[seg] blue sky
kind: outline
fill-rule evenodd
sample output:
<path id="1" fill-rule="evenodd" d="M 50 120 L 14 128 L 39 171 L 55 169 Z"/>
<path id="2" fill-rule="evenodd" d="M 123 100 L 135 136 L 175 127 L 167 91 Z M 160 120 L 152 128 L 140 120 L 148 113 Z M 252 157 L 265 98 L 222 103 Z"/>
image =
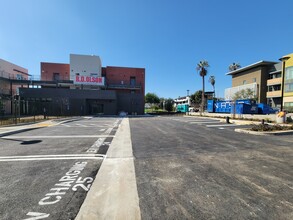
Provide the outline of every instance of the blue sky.
<path id="1" fill-rule="evenodd" d="M 101 56 L 103 66 L 146 67 L 146 92 L 155 92 L 159 97 L 172 98 L 186 95 L 187 89 L 192 93 L 202 88 L 202 82 L 196 70 L 196 64 L 202 59 L 208 60 L 210 66 L 207 78 L 211 75 L 216 76 L 216 94 L 220 97 L 224 97 L 224 89 L 231 86 L 231 76 L 226 76 L 229 64 L 237 62 L 244 66 L 263 60 L 276 61 L 282 56 L 293 52 L 293 21 L 292 16 L 293 0 L 287 0 L 150 0 L 4 0 L 0 0 L 1 8 L 0 31 L 0 58 L 27 68 L 32 75 L 40 75 L 40 62 L 46 62 L 69 63 L 69 54 L 92 54 Z M 213 90 L 210 85 L 206 79 L 206 90 Z"/>

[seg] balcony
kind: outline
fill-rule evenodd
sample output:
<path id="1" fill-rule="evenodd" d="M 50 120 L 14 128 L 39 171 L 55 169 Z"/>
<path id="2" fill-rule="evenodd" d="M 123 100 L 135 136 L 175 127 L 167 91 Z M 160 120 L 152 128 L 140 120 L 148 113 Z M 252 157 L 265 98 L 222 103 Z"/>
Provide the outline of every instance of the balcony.
<path id="1" fill-rule="evenodd" d="M 112 89 L 126 89 L 135 90 L 139 90 L 141 89 L 141 85 L 137 85 L 125 84 L 109 84 L 108 83 L 107 88 Z"/>
<path id="2" fill-rule="evenodd" d="M 274 91 L 268 92 L 266 93 L 267 97 L 268 98 L 272 98 L 281 97 L 281 90 L 276 90 L 278 91 Z"/>
<path id="3" fill-rule="evenodd" d="M 276 78 L 267 80 L 267 86 L 273 85 L 277 85 L 282 83 L 282 78 L 280 77 L 281 78 Z"/>

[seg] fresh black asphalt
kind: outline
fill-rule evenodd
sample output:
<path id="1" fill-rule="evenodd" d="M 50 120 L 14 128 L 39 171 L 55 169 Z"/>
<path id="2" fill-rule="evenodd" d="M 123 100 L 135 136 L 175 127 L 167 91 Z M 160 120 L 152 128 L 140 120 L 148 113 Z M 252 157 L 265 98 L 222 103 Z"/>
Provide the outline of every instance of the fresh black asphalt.
<path id="1" fill-rule="evenodd" d="M 293 135 L 275 136 L 256 136 L 249 134 L 236 133 L 234 129 L 248 126 L 228 125 L 218 120 L 208 119 L 197 117 L 135 117 L 130 119 L 130 125 L 140 209 L 142 219 L 293 219 L 293 148 Z M 86 158 L 94 153 L 102 156 L 106 153 L 121 120 L 120 118 L 84 118 L 55 126 L 2 136 L 0 140 L 0 179 L 0 219 L 74 219 L 102 163 L 102 158 Z M 73 155 L 78 155 L 76 159 L 69 158 Z M 56 161 L 56 155 L 63 157 Z M 9 161 L 5 161 L 5 157 L 10 157 Z M 22 160 L 29 156 L 29 160 Z"/>
<path id="2" fill-rule="evenodd" d="M 93 181 L 100 167 L 103 157 L 106 153 L 109 146 L 117 129 L 117 125 L 122 121 L 118 118 L 95 118 L 89 117 L 50 127 L 25 131 L 3 136 L 0 140 L 1 145 L 0 158 L 0 195 L 0 219 L 6 220 L 15 219 L 72 219 L 76 216 Z M 96 154 L 102 154 L 98 157 L 92 157 L 88 160 L 87 156 L 94 154 L 88 151 L 101 135 L 105 137 L 104 144 L 94 149 Z M 76 159 L 71 157 L 76 154 Z M 4 158 L 9 157 L 8 161 Z"/>
<path id="3" fill-rule="evenodd" d="M 130 120 L 133 149 L 140 207 L 142 219 L 289 219 L 293 219 L 293 147 L 293 141 L 292 136 L 272 137 L 236 133 L 232 127 L 221 126 L 221 122 L 217 122 L 197 117 L 192 118 L 174 117 L 155 117 L 151 118 L 134 118 Z M 219 125 L 215 127 L 206 127 L 212 124 Z"/>

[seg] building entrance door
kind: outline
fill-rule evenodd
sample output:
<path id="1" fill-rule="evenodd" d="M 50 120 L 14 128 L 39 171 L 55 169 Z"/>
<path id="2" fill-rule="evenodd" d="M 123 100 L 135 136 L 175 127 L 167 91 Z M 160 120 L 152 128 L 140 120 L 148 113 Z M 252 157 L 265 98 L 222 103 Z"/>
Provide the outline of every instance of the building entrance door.
<path id="1" fill-rule="evenodd" d="M 93 104 L 91 107 L 91 114 L 103 114 L 104 113 L 104 109 L 103 106 L 104 108 L 103 104 Z"/>
<path id="2" fill-rule="evenodd" d="M 96 100 L 89 100 L 87 101 L 88 105 L 88 112 L 90 115 L 103 114 L 104 114 L 104 104 L 100 103 Z"/>

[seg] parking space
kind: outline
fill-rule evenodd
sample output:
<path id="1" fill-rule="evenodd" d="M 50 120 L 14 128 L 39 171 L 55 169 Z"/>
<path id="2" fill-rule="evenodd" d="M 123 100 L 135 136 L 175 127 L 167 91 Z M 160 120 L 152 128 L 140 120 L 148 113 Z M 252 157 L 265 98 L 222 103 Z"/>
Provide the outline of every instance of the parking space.
<path id="1" fill-rule="evenodd" d="M 224 130 L 226 129 L 233 130 L 236 128 L 244 128 L 251 127 L 248 125 L 241 125 L 232 123 L 228 124 L 222 119 L 211 118 L 193 117 L 171 117 L 172 120 L 179 122 L 186 123 L 190 125 L 199 126 L 203 126 L 207 128 L 219 130 Z"/>
<path id="2" fill-rule="evenodd" d="M 0 187 L 0 191 L 1 195 L 0 200 L 1 205 L 0 210 L 0 219 L 73 219 L 76 215 L 97 173 L 111 143 L 121 121 L 121 118 L 102 118 L 90 117 L 72 121 L 59 122 L 54 126 L 22 132 L 15 134 L 1 137 L 0 167 L 1 171 L 0 176 L 1 180 Z"/>

